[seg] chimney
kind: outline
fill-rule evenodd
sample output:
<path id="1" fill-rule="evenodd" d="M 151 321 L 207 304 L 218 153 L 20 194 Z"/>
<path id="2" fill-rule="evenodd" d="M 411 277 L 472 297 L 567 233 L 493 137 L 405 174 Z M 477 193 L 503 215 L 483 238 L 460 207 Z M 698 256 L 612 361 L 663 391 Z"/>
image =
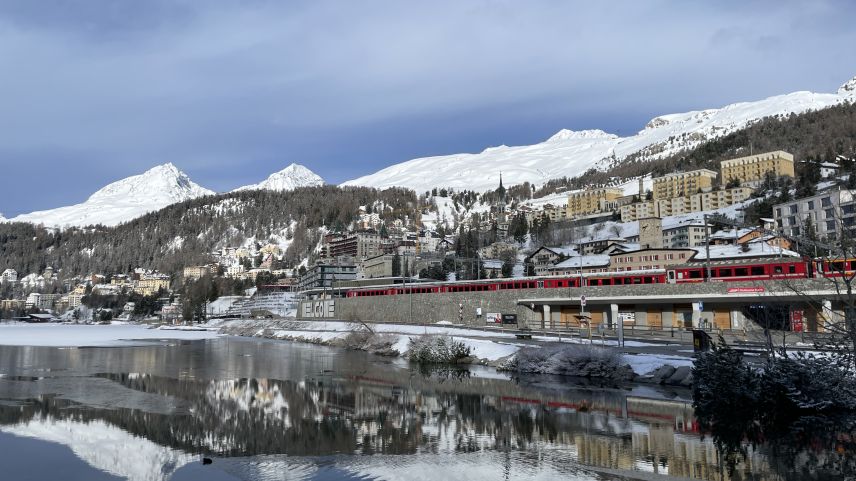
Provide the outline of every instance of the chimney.
<path id="1" fill-rule="evenodd" d="M 638 182 L 639 196 L 640 200 L 644 200 L 645 193 L 644 188 L 644 181 L 643 183 L 644 176 L 639 178 Z"/>

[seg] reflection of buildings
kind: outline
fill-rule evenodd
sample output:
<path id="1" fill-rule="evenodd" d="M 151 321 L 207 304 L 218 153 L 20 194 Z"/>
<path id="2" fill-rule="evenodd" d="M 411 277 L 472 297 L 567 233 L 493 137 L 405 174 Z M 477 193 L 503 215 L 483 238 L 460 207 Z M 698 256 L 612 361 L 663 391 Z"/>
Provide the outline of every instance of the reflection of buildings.
<path id="1" fill-rule="evenodd" d="M 352 375 L 304 374 L 301 381 L 262 379 L 205 380 L 193 377 L 178 379 L 140 374 L 103 375 L 115 388 L 139 395 L 169 397 L 188 407 L 182 415 L 152 413 L 136 409 L 84 410 L 60 400 L 47 399 L 37 406 L 0 407 L 0 425 L 11 425 L 73 419 L 110 426 L 177 452 L 209 452 L 233 456 L 287 454 L 291 457 L 339 454 L 407 455 L 414 457 L 492 453 L 491 462 L 501 461 L 503 452 L 514 451 L 519 458 L 532 454 L 556 473 L 578 464 L 596 469 L 640 470 L 696 479 L 727 480 L 712 442 L 699 437 L 689 401 L 662 400 L 633 396 L 618 390 L 578 388 L 545 391 L 499 379 L 447 379 L 414 375 L 404 369 L 383 369 L 378 373 Z M 774 479 L 761 456 L 750 457 L 754 480 Z"/>

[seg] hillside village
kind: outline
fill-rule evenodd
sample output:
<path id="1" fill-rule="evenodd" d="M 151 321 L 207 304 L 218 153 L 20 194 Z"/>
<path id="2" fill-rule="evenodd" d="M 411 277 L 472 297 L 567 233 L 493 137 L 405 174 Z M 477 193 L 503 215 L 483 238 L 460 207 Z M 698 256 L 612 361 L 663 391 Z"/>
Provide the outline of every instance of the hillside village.
<path id="1" fill-rule="evenodd" d="M 853 224 L 855 203 L 846 175 L 839 175 L 840 166 L 833 162 L 808 161 L 799 166 L 807 182 L 795 182 L 796 162 L 789 152 L 773 151 L 720 161 L 720 171 L 701 169 L 641 178 L 615 186 L 601 186 L 535 198 L 516 186 L 506 189 L 501 180 L 495 191 L 480 195 L 438 188 L 419 197 L 420 211 L 391 219 L 377 211 L 385 209 L 381 203 L 361 205 L 349 225 L 337 224 L 326 229 L 310 252 L 298 264 L 284 261 L 289 244 L 250 241 L 209 252 L 205 264 L 185 265 L 179 272 L 161 273 L 146 265 L 119 272 L 94 272 L 84 276 L 66 276 L 49 265 L 41 272 L 3 271 L 0 307 L 4 317 L 47 316 L 83 321 L 153 318 L 171 322 L 221 314 L 250 314 L 267 305 L 278 315 L 293 309 L 296 293 L 329 289 L 357 283 L 438 280 L 494 279 L 534 276 L 564 276 L 590 273 L 647 270 L 710 260 L 726 262 L 749 258 L 801 255 L 793 239 L 808 235 L 815 239 L 836 239 L 842 228 Z M 758 217 L 757 204 L 770 203 L 768 217 Z"/>

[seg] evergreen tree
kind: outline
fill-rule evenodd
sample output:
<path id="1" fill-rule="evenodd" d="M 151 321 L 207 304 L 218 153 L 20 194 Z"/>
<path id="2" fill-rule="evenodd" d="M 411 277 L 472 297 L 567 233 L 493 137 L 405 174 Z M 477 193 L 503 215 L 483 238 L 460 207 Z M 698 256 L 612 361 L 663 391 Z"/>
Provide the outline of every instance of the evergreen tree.
<path id="1" fill-rule="evenodd" d="M 392 262 L 392 276 L 395 277 L 401 276 L 402 272 L 401 258 L 398 252 L 396 252 L 393 257 Z"/>

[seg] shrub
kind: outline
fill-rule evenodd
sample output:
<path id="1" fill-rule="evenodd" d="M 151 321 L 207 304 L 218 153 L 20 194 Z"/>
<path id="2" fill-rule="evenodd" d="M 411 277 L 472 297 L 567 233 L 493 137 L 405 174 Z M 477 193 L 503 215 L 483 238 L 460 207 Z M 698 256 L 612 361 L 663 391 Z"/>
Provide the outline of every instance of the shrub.
<path id="1" fill-rule="evenodd" d="M 416 337 L 410 338 L 408 353 L 408 358 L 412 361 L 420 363 L 454 363 L 471 355 L 471 350 L 469 346 L 448 336 L 440 335 L 424 335 Z"/>

